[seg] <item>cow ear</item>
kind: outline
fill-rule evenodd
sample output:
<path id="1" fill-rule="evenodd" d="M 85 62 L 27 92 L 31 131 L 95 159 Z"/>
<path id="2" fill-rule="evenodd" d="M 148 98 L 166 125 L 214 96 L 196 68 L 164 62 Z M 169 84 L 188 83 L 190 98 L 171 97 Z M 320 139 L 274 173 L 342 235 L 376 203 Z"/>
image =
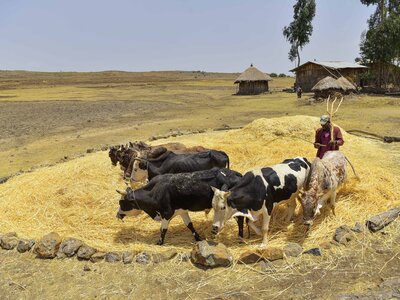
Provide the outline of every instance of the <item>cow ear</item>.
<path id="1" fill-rule="evenodd" d="M 226 199 L 231 195 L 231 191 L 226 192 L 224 194 L 224 198 Z"/>
<path id="2" fill-rule="evenodd" d="M 211 187 L 212 191 L 215 193 L 217 190 L 218 192 L 218 189 L 212 186 Z"/>

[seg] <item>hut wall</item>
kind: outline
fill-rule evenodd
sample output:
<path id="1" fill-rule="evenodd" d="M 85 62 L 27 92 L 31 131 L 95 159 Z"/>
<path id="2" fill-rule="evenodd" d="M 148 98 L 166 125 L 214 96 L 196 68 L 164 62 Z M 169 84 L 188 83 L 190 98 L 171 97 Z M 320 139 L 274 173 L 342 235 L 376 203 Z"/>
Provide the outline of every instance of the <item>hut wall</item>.
<path id="1" fill-rule="evenodd" d="M 248 81 L 246 82 L 240 82 L 239 85 L 239 89 L 237 93 L 237 94 L 242 95 L 254 95 L 266 92 L 269 90 L 268 81 Z"/>
<path id="2" fill-rule="evenodd" d="M 296 86 L 300 86 L 304 92 L 310 92 L 313 86 L 321 80 L 327 76 L 335 77 L 337 78 L 341 76 L 345 77 L 353 83 L 360 86 L 360 74 L 365 71 L 362 69 L 349 69 L 351 68 L 341 69 L 337 70 L 327 69 L 319 65 L 309 63 L 305 65 L 300 69 L 296 70 Z"/>

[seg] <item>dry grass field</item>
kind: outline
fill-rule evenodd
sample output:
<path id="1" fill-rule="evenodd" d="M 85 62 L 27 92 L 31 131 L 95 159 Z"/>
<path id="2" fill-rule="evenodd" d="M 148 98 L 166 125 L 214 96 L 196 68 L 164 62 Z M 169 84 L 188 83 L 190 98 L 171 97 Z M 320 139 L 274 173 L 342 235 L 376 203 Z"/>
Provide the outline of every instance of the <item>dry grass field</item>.
<path id="1" fill-rule="evenodd" d="M 36 165 L 56 162 L 61 158 L 86 152 L 87 148 L 142 139 L 176 130 L 207 130 L 203 133 L 158 140 L 154 142 L 178 141 L 188 145 L 201 145 L 226 151 L 231 159 L 231 168 L 242 172 L 253 167 L 274 164 L 286 158 L 301 155 L 312 159 L 315 151 L 311 144 L 314 131 L 318 126 L 318 116 L 326 111 L 323 103 L 309 105 L 305 99 L 297 100 L 295 94 L 280 92 L 292 84 L 293 78 L 276 79 L 272 83 L 272 93 L 256 96 L 233 96 L 235 89 L 232 83 L 237 74 L 214 74 L 191 72 L 128 73 L 124 72 L 84 73 L 44 73 L 0 72 L 0 124 L 4 129 L 0 136 L 0 176 L 10 175 L 21 169 L 26 170 Z M 62 298 L 79 297 L 109 299 L 135 298 L 240 299 L 333 299 L 342 294 L 359 295 L 376 289 L 381 280 L 400 275 L 400 226 L 398 221 L 388 227 L 383 234 L 362 234 L 348 247 L 331 247 L 320 257 L 306 256 L 274 262 L 266 271 L 257 266 L 235 265 L 227 269 L 202 271 L 188 263 L 176 260 L 163 264 L 147 266 L 134 265 L 126 266 L 102 263 L 90 266 L 91 271 L 83 271 L 85 263 L 74 260 L 38 261 L 29 254 L 20 255 L 0 250 L 0 294 L 7 298 L 55 298 L 63 288 Z M 35 238 L 54 230 L 64 237 L 71 236 L 82 239 L 89 244 L 103 250 L 127 250 L 157 252 L 161 249 L 173 248 L 184 253 L 190 251 L 193 243 L 190 233 L 178 218 L 172 222 L 166 237 L 166 246 L 154 246 L 159 234 L 159 224 L 144 216 L 121 223 L 115 219 L 119 198 L 115 190 L 124 186 L 119 168 L 112 167 L 105 150 L 14 177 L 0 186 L 0 232 L 16 231 L 20 236 Z M 307 237 L 301 222 L 301 210 L 297 209 L 295 223 L 282 224 L 285 206 L 275 207 L 269 245 L 281 247 L 288 242 L 298 242 L 306 249 L 319 246 L 331 239 L 336 227 L 363 221 L 371 215 L 399 205 L 400 167 L 400 148 L 398 144 L 384 144 L 378 141 L 351 135 L 344 132 L 345 144 L 342 149 L 355 166 L 361 178 L 359 183 L 349 171 L 349 182 L 339 193 L 335 218 L 328 210 L 318 218 L 312 232 Z M 400 98 L 362 96 L 347 98 L 338 112 L 337 123 L 345 130 L 358 129 L 382 135 L 398 136 L 400 121 Z M 216 239 L 229 247 L 236 259 L 243 251 L 255 249 L 260 241 L 254 233 L 245 245 L 237 243 L 235 225 L 232 221 Z M 206 219 L 203 213 L 193 214 L 194 223 L 203 237 L 209 237 L 211 218 Z M 246 126 L 242 129 L 216 132 L 208 130 L 224 126 Z"/>

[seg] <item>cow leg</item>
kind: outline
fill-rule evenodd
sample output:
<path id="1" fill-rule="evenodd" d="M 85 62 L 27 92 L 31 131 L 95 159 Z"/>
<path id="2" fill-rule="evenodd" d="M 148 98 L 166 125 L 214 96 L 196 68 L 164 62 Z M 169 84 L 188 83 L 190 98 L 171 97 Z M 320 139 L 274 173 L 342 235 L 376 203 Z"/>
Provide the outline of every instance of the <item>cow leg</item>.
<path id="1" fill-rule="evenodd" d="M 292 196 L 288 202 L 288 214 L 286 218 L 286 222 L 290 222 L 292 220 L 297 203 L 296 204 L 296 199 L 298 195 L 298 193 L 297 193 L 293 195 Z"/>
<path id="2" fill-rule="evenodd" d="M 164 240 L 169 224 L 170 220 L 169 220 L 162 218 L 161 223 L 161 234 L 160 239 L 157 243 L 157 245 L 162 245 L 164 244 Z"/>
<path id="3" fill-rule="evenodd" d="M 249 220 L 248 222 L 248 226 L 253 229 L 253 230 L 257 235 L 261 236 L 262 234 L 261 230 L 255 225 L 255 223 Z M 249 236 L 250 238 L 250 233 Z"/>
<path id="4" fill-rule="evenodd" d="M 239 216 L 235 218 L 237 222 L 238 226 L 238 234 L 239 240 L 243 239 L 243 232 L 244 222 L 244 218 L 243 216 Z"/>
<path id="5" fill-rule="evenodd" d="M 202 240 L 200 236 L 196 231 L 193 226 L 192 222 L 189 215 L 187 211 L 182 213 L 181 214 L 182 220 L 192 233 L 196 241 L 200 241 Z"/>
<path id="6" fill-rule="evenodd" d="M 268 242 L 268 234 L 269 224 L 271 216 L 268 211 L 266 207 L 264 207 L 263 210 L 262 232 L 263 238 L 262 243 L 260 246 L 260 248 L 265 248 Z"/>

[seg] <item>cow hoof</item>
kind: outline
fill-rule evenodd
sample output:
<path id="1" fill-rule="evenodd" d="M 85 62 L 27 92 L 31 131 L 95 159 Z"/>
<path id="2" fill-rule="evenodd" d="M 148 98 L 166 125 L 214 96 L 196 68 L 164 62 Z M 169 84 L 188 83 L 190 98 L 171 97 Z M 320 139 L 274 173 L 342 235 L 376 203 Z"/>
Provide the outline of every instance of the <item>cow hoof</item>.
<path id="1" fill-rule="evenodd" d="M 244 237 L 238 237 L 237 240 L 239 244 L 245 244 L 246 243 L 243 238 Z"/>
<path id="2" fill-rule="evenodd" d="M 202 238 L 198 235 L 194 235 L 195 240 L 198 241 L 202 241 Z"/>
<path id="3" fill-rule="evenodd" d="M 159 240 L 156 244 L 157 245 L 161 245 L 159 246 L 163 245 L 163 241 Z"/>
<path id="4" fill-rule="evenodd" d="M 264 249 L 268 246 L 267 245 L 266 243 L 262 243 L 257 247 L 260 249 Z"/>

